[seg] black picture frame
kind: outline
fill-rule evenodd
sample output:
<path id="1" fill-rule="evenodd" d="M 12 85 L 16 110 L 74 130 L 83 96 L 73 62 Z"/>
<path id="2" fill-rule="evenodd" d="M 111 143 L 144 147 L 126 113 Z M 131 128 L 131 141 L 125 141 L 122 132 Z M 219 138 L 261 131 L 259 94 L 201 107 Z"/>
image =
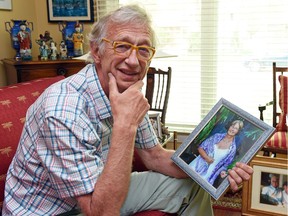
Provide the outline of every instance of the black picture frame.
<path id="1" fill-rule="evenodd" d="M 93 0 L 79 0 L 75 3 L 71 0 L 47 0 L 48 20 L 48 22 L 55 22 L 70 21 L 89 22 L 93 22 L 94 20 L 93 7 Z"/>
<path id="2" fill-rule="evenodd" d="M 229 186 L 229 183 L 227 177 L 227 170 L 232 168 L 239 161 L 247 164 L 273 134 L 276 129 L 223 98 L 221 98 L 193 131 L 183 142 L 171 157 L 174 163 L 180 167 L 184 171 L 216 200 L 222 195 Z M 208 147 L 209 140 L 216 136 L 224 136 L 225 132 L 227 133 L 228 129 L 231 124 L 234 120 L 242 121 L 244 126 L 243 127 L 233 140 L 233 144 L 230 145 L 229 150 L 226 157 L 219 162 L 215 168 L 216 172 L 214 170 L 207 180 L 199 171 L 200 168 L 195 168 L 192 162 L 195 160 L 200 161 L 198 157 L 200 157 L 198 150 L 199 145 L 206 140 Z M 198 167 L 203 167 L 204 163 L 202 164 L 198 164 Z M 208 162 L 205 166 L 209 167 Z M 221 170 L 221 175 L 219 174 Z M 223 174 L 224 167 L 225 169 Z"/>

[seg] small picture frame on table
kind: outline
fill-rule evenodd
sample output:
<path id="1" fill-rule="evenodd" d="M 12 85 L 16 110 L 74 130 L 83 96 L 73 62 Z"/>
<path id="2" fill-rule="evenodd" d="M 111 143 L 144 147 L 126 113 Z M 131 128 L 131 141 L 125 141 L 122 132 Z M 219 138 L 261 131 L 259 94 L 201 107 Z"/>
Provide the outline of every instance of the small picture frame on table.
<path id="1" fill-rule="evenodd" d="M 93 10 L 93 0 L 80 0 L 73 2 L 75 1 L 68 0 L 59 1 L 51 0 L 47 0 L 48 17 L 48 21 L 51 22 L 73 21 L 86 22 L 92 22 L 94 21 Z"/>
<path id="2" fill-rule="evenodd" d="M 155 133 L 159 140 L 160 142 L 162 139 L 162 128 L 161 124 L 160 113 L 149 113 L 149 118 L 155 132 Z"/>
<path id="3" fill-rule="evenodd" d="M 287 201 L 288 191 L 287 185 L 288 175 L 287 171 L 288 167 L 287 160 L 286 158 L 271 158 L 271 157 L 256 155 L 253 160 L 248 164 L 253 168 L 254 172 L 251 178 L 248 182 L 244 182 L 243 187 L 243 193 L 248 198 L 242 199 L 242 215 L 269 216 L 286 216 L 288 212 L 287 205 L 288 205 Z M 273 189 L 275 191 L 270 191 Z"/>
<path id="4" fill-rule="evenodd" d="M 185 172 L 204 189 L 216 200 L 224 193 L 229 186 L 229 182 L 227 178 L 228 174 L 228 170 L 233 168 L 237 162 L 242 162 L 247 164 L 273 134 L 275 129 L 247 112 L 223 98 L 221 98 L 200 123 L 184 141 L 172 156 L 172 160 Z"/>

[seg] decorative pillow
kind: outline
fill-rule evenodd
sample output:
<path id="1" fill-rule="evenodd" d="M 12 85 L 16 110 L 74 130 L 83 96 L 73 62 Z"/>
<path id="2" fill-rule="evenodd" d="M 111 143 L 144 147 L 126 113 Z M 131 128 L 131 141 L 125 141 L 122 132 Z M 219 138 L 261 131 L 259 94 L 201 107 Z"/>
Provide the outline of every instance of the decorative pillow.
<path id="1" fill-rule="evenodd" d="M 281 109 L 281 113 L 279 117 L 279 122 L 276 127 L 277 131 L 287 131 L 287 124 L 286 120 L 288 111 L 288 77 L 286 76 L 280 75 L 279 78 L 280 85 L 281 87 L 279 93 L 279 105 Z"/>

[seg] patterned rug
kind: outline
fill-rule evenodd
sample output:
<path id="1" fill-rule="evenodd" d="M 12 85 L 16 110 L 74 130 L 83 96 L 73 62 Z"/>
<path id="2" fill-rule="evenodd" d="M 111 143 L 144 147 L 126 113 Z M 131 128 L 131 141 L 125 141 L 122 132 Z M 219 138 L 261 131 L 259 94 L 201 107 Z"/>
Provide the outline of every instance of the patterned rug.
<path id="1" fill-rule="evenodd" d="M 213 208 L 218 209 L 228 209 L 226 210 L 241 212 L 242 204 L 242 189 L 235 193 L 229 190 L 220 198 L 216 201 L 217 200 L 212 200 L 212 202 Z"/>

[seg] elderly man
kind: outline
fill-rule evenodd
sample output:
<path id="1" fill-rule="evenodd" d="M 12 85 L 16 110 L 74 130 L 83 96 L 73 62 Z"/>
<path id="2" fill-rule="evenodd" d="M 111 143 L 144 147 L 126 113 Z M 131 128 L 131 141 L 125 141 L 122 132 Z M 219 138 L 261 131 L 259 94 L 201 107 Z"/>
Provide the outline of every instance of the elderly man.
<path id="1" fill-rule="evenodd" d="M 94 64 L 90 64 L 78 73 L 55 84 L 45 91 L 28 111 L 26 123 L 17 152 L 8 172 L 4 206 L 4 215 L 14 214 L 23 215 L 55 215 L 63 213 L 70 215 L 78 209 L 85 215 L 130 215 L 136 212 L 154 209 L 181 215 L 213 215 L 209 195 L 174 164 L 170 158 L 174 151 L 162 148 L 158 141 L 148 117 L 149 104 L 140 90 L 143 85 L 143 81 L 155 51 L 155 37 L 150 20 L 145 11 L 137 6 L 125 6 L 104 17 L 94 24 L 89 35 L 91 54 Z M 234 169 L 229 171 L 229 180 L 232 189 L 237 189 L 237 185 L 244 180 L 248 180 L 253 171 L 251 167 L 239 162 Z M 150 172 L 131 173 L 131 169 L 134 149 L 136 149 L 139 155 Z"/>
<path id="2" fill-rule="evenodd" d="M 282 191 L 279 187 L 279 175 L 277 174 L 271 174 L 269 175 L 270 181 L 270 185 L 263 187 L 261 193 L 261 202 L 274 205 L 282 205 L 283 200 L 283 196 Z"/>

